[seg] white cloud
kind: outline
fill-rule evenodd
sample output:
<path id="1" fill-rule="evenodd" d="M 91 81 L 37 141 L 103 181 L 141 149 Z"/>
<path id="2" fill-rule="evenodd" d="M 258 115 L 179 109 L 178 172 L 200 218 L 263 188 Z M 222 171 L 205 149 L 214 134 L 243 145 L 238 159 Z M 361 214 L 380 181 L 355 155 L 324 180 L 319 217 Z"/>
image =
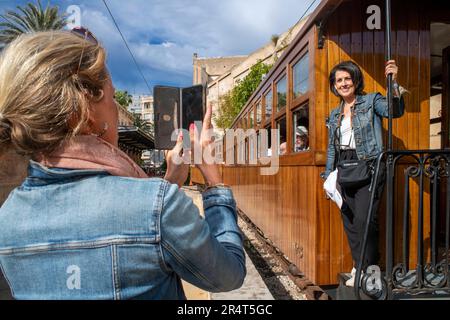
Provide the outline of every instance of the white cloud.
<path id="1" fill-rule="evenodd" d="M 228 0 L 224 1 L 196 0 L 187 1 L 181 0 L 132 0 L 126 1 L 106 0 L 138 62 L 144 70 L 161 70 L 176 77 L 182 74 L 184 81 L 192 77 L 192 56 L 194 52 L 203 57 L 248 54 L 270 41 L 271 35 L 284 32 L 297 21 L 312 0 Z M 82 1 L 80 5 L 82 12 L 82 23 L 93 31 L 107 49 L 113 64 L 121 61 L 128 66 L 128 70 L 135 69 L 131 58 L 102 1 Z M 115 78 L 126 78 L 128 74 L 114 75 Z M 119 70 L 127 70 L 122 66 L 118 66 Z M 150 78 L 155 74 L 148 72 Z M 155 83 L 159 79 L 150 79 Z M 180 85 L 189 85 L 189 83 L 180 83 Z M 71 4 L 76 4 L 74 0 Z"/>

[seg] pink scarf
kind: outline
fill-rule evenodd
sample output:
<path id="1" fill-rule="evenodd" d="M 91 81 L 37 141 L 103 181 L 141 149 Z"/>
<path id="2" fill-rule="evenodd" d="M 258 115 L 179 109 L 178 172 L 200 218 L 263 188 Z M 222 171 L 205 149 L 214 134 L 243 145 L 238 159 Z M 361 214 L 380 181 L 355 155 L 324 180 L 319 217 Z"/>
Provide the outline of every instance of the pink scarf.
<path id="1" fill-rule="evenodd" d="M 38 162 L 47 167 L 52 167 L 72 169 L 82 169 L 105 170 L 113 176 L 118 176 L 140 178 L 148 178 L 148 175 L 125 153 L 116 147 L 102 139 L 91 135 L 83 135 L 74 137 L 63 145 L 64 146 L 48 156 L 44 156 L 37 158 Z"/>

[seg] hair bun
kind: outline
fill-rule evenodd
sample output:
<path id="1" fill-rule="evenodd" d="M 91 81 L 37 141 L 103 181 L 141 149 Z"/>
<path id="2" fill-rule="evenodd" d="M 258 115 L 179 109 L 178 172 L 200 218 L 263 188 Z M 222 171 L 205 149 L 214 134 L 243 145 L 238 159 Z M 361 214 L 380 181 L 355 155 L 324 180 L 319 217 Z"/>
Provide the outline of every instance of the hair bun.
<path id="1" fill-rule="evenodd" d="M 5 141 L 10 140 L 11 136 L 11 126 L 8 120 L 0 113 L 0 142 L 4 142 Z"/>

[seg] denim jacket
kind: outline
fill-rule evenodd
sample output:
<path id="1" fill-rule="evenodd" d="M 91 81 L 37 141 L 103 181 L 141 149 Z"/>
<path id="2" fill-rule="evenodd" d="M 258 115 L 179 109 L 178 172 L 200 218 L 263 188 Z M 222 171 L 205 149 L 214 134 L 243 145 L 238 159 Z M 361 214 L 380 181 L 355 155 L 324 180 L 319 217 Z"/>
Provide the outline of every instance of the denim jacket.
<path id="1" fill-rule="evenodd" d="M 180 278 L 210 292 L 227 291 L 240 287 L 246 274 L 242 235 L 237 225 L 236 206 L 231 190 L 227 188 L 211 188 L 202 194 L 205 218 L 201 217 L 197 208 L 189 197 L 176 186 L 161 179 L 141 179 L 112 176 L 102 170 L 75 170 L 47 168 L 31 160 L 28 177 L 21 186 L 12 191 L 0 210 L 0 266 L 13 295 L 17 299 L 185 299 Z"/>
<path id="2" fill-rule="evenodd" d="M 382 128 L 382 117 L 388 118 L 389 114 L 388 110 L 387 99 L 379 93 L 373 93 L 369 94 L 356 96 L 356 101 L 352 109 L 352 124 L 356 148 L 358 159 L 369 159 L 377 157 L 383 151 Z M 330 115 L 325 122 L 328 129 L 328 143 L 326 169 L 323 176 L 326 179 L 336 165 L 335 135 L 339 121 L 339 115 L 341 114 L 342 102 L 338 107 L 332 110 Z M 398 118 L 404 114 L 404 101 L 402 95 L 398 98 L 394 97 L 393 102 L 393 117 Z"/>

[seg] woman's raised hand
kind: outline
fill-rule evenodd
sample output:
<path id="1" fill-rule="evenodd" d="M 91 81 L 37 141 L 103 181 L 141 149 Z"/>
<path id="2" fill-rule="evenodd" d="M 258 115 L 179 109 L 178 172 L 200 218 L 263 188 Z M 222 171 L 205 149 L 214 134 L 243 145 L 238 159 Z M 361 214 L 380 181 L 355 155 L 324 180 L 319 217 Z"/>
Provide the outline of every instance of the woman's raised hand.
<path id="1" fill-rule="evenodd" d="M 181 188 L 187 179 L 189 171 L 189 163 L 183 160 L 186 155 L 184 155 L 183 144 L 183 135 L 180 131 L 175 147 L 171 150 L 165 152 L 165 156 L 167 164 L 167 168 L 166 173 L 164 179 L 171 183 L 176 184 Z"/>
<path id="2" fill-rule="evenodd" d="M 212 114 L 212 105 L 209 104 L 206 111 L 202 126 L 202 129 L 200 135 L 194 123 L 190 125 L 190 134 L 192 150 L 191 151 L 194 155 L 194 162 L 201 172 L 205 180 L 208 185 L 214 185 L 222 183 L 222 177 L 221 177 L 218 165 L 215 163 L 214 152 L 213 129 L 211 122 Z"/>
<path id="3" fill-rule="evenodd" d="M 396 65 L 395 60 L 390 60 L 386 62 L 385 73 L 386 78 L 389 74 L 392 74 L 392 79 L 396 82 L 398 70 L 398 66 Z"/>

